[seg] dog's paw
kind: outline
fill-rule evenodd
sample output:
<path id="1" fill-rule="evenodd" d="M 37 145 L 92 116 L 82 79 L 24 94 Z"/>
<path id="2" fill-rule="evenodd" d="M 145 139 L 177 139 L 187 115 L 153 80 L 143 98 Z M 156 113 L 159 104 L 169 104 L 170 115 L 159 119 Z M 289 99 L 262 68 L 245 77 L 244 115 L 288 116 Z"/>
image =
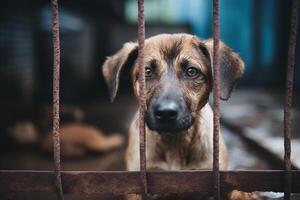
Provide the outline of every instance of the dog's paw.
<path id="1" fill-rule="evenodd" d="M 236 190 L 232 191 L 229 195 L 229 199 L 232 200 L 264 200 L 260 197 L 255 193 L 244 192 Z"/>
<path id="2" fill-rule="evenodd" d="M 141 195 L 135 194 L 129 194 L 127 195 L 126 195 L 124 200 L 142 200 L 142 199 Z"/>

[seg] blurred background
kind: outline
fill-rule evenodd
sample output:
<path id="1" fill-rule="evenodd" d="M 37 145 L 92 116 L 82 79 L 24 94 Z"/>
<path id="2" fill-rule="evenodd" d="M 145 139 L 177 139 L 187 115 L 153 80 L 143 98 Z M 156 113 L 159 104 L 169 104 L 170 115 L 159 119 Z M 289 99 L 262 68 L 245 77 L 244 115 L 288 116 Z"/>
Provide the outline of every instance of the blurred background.
<path id="1" fill-rule="evenodd" d="M 112 0 L 108 1 L 94 0 L 74 0 L 70 1 L 59 1 L 61 48 L 61 109 L 63 170 L 124 170 L 124 151 L 126 144 L 128 127 L 137 107 L 137 103 L 133 96 L 129 76 L 124 76 L 116 101 L 112 105 L 109 101 L 107 89 L 102 76 L 101 67 L 106 57 L 116 52 L 125 42 L 137 40 L 137 8 L 135 0 Z M 230 47 L 240 54 L 246 64 L 245 74 L 229 101 L 222 103 L 223 132 L 229 151 L 229 169 L 282 169 L 283 142 L 282 134 L 283 107 L 291 0 L 220 0 L 220 19 L 221 39 Z M 53 169 L 51 136 L 52 120 L 52 70 L 53 64 L 50 2 L 43 0 L 1 1 L 0 12 L 0 164 L 0 169 L 31 169 L 38 170 Z M 204 0 L 145 0 L 146 35 L 150 36 L 161 33 L 177 33 L 182 32 L 194 34 L 203 39 L 212 37 L 212 1 Z M 300 154 L 300 115 L 299 111 L 300 79 L 300 63 L 298 58 L 296 62 L 293 116 L 293 146 L 292 157 L 294 168 L 300 168 L 300 159 L 295 156 Z M 20 199 L 30 199 L 33 197 L 24 195 Z M 300 50 L 298 41 L 296 58 Z M 91 144 L 92 141 L 102 141 L 96 144 Z"/>

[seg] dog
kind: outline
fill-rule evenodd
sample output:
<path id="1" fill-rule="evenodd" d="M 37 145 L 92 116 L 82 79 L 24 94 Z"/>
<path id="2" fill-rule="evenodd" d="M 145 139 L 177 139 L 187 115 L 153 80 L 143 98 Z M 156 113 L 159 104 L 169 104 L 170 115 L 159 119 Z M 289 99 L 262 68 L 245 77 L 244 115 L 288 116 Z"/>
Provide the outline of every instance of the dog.
<path id="1" fill-rule="evenodd" d="M 213 84 L 212 65 L 213 39 L 202 40 L 195 36 L 188 34 L 159 34 L 145 40 L 144 55 L 144 60 L 146 84 L 146 103 L 147 109 L 145 114 L 146 130 L 146 161 L 148 170 L 177 170 L 200 169 L 211 169 L 213 161 L 213 113 L 208 101 Z M 113 102 L 117 93 L 122 72 L 129 67 L 135 96 L 139 97 L 138 66 L 137 62 L 138 48 L 138 43 L 128 42 L 116 54 L 107 58 L 102 67 L 103 75 L 110 92 L 110 97 Z M 220 41 L 219 51 L 220 55 L 221 100 L 228 100 L 235 85 L 242 76 L 244 71 L 244 63 L 239 55 Z M 139 154 L 139 115 L 137 111 L 129 129 L 129 140 L 126 155 L 126 166 L 129 171 L 140 171 Z M 227 156 L 227 150 L 222 136 L 220 133 L 220 170 L 226 170 L 228 165 Z M 131 195 L 127 199 L 141 199 L 140 195 Z M 247 199 L 243 197 L 236 199 Z"/>

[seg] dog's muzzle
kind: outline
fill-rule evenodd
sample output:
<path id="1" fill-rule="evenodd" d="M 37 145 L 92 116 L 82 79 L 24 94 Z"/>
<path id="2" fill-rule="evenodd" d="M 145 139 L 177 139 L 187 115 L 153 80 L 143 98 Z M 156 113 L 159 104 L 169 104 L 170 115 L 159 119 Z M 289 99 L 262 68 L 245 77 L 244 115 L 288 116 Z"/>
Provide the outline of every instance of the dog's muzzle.
<path id="1" fill-rule="evenodd" d="M 193 118 L 184 102 L 176 99 L 164 98 L 166 99 L 158 99 L 154 102 L 149 102 L 148 109 L 146 113 L 146 122 L 149 128 L 156 131 L 161 134 L 168 133 L 178 133 L 189 128 L 193 123 Z"/>

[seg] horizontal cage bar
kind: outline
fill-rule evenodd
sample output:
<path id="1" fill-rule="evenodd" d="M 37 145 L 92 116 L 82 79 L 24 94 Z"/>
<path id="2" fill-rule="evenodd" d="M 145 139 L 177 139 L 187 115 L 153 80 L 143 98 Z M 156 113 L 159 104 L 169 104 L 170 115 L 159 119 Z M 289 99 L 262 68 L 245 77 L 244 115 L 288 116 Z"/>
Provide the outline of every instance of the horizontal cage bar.
<path id="1" fill-rule="evenodd" d="M 138 193 L 142 193 L 142 187 L 140 181 L 140 172 L 127 172 L 123 171 L 109 172 L 77 171 L 62 171 L 62 181 L 65 194 L 98 194 L 103 193 L 120 195 L 118 194 Z M 207 194 L 212 194 L 213 178 L 213 171 L 182 171 L 170 172 L 172 171 L 158 172 L 151 171 L 147 173 L 149 194 L 162 194 L 200 192 Z M 284 176 L 285 172 L 282 170 L 273 170 L 271 171 L 221 171 L 220 175 L 221 191 L 224 192 L 236 189 L 248 192 L 253 191 L 265 191 L 284 192 Z M 53 171 L 30 171 L 8 170 L 0 170 L 0 192 L 32 192 L 55 191 Z M 292 186 L 291 191 L 294 193 L 300 193 L 300 170 L 294 170 L 292 173 Z"/>

